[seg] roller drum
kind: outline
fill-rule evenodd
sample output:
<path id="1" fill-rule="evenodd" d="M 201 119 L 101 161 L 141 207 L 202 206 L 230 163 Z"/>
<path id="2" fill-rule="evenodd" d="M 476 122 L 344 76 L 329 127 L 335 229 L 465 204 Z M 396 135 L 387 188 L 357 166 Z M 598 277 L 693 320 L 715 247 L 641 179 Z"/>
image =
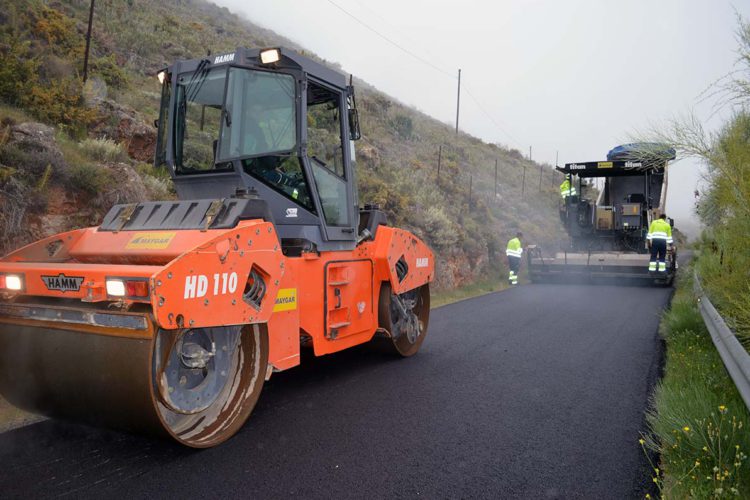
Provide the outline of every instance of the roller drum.
<path id="1" fill-rule="evenodd" d="M 212 328 L 210 335 L 230 359 L 222 364 L 217 363 L 225 377 L 218 395 L 214 394 L 210 406 L 192 411 L 183 411 L 167 405 L 166 391 L 179 391 L 179 380 L 173 385 L 163 373 L 174 366 L 165 362 L 173 357 L 168 349 L 185 344 L 179 341 L 191 330 L 177 331 L 158 330 L 153 338 L 134 338 L 62 329 L 47 325 L 0 323 L 0 392 L 9 402 L 27 411 L 88 424 L 165 437 L 170 436 L 185 445 L 200 448 L 215 446 L 235 434 L 246 421 L 259 397 L 266 373 L 268 350 L 266 325 L 249 325 L 234 327 L 238 335 L 232 342 L 221 343 L 222 328 Z M 211 356 L 207 355 L 203 367 L 191 367 L 208 378 L 213 365 Z"/>

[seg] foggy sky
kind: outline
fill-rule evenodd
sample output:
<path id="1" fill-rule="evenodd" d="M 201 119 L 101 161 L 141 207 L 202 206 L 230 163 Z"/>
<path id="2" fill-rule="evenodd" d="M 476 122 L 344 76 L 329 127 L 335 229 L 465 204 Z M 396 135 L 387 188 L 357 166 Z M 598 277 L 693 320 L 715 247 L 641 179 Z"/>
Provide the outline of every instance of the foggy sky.
<path id="1" fill-rule="evenodd" d="M 561 162 L 604 160 L 607 151 L 634 134 L 692 110 L 716 128 L 729 111 L 712 116 L 714 100 L 699 98 L 712 83 L 733 69 L 737 58 L 736 12 L 750 18 L 750 2 L 731 3 L 725 0 L 435 0 L 213 0 L 231 10 L 294 41 L 403 102 L 413 106 L 446 123 L 455 123 L 457 69 L 462 68 L 461 129 L 488 141 L 501 143 L 527 153 L 531 145 L 534 160 L 554 164 L 557 150 Z M 671 167 L 667 211 L 679 227 L 694 235 L 698 227 L 691 209 L 700 168 L 695 161 L 681 161 Z M 334 2 L 400 46 L 428 61 L 429 65 L 407 55 L 342 12 Z"/>

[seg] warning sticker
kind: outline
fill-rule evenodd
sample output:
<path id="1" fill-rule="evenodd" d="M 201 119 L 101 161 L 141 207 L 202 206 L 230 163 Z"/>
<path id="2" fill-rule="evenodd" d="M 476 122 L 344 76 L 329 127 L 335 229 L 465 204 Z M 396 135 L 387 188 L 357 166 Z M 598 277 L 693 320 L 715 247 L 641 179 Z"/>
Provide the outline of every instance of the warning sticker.
<path id="1" fill-rule="evenodd" d="M 175 232 L 146 232 L 142 233 L 136 233 L 127 244 L 125 248 L 128 249 L 164 249 L 168 248 L 172 240 L 176 234 Z"/>
<path id="2" fill-rule="evenodd" d="M 297 309 L 297 289 L 293 288 L 288 289 L 280 289 L 276 298 L 274 307 L 273 312 L 277 312 L 293 310 Z"/>

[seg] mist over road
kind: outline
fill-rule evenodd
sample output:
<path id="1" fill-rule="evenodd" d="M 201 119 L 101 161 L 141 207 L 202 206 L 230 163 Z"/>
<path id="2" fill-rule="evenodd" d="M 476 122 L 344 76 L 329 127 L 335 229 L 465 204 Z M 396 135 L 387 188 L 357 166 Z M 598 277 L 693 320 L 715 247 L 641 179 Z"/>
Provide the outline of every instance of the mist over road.
<path id="1" fill-rule="evenodd" d="M 569 285 L 529 285 L 433 309 L 429 335 L 420 353 L 410 359 L 395 359 L 367 346 L 320 359 L 305 357 L 302 366 L 273 376 L 265 388 L 255 412 L 240 434 L 218 448 L 198 452 L 160 441 L 49 420 L 0 435 L 0 491 L 3 497 L 55 496 L 160 497 L 284 497 L 294 495 L 316 498 L 407 496 L 443 497 L 628 498 L 640 496 L 650 480 L 648 465 L 637 441 L 645 425 L 643 413 L 659 369 L 661 346 L 657 332 L 659 315 L 668 302 L 672 289 L 660 288 Z"/>

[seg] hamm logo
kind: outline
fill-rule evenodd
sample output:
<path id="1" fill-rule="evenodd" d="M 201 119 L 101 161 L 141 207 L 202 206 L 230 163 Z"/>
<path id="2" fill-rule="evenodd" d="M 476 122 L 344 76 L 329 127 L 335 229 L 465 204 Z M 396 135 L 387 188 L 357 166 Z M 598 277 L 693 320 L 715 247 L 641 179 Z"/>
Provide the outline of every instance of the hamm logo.
<path id="1" fill-rule="evenodd" d="M 175 232 L 149 232 L 147 233 L 136 233 L 127 244 L 125 248 L 128 249 L 167 249 L 176 234 Z"/>
<path id="2" fill-rule="evenodd" d="M 76 292 L 80 290 L 81 285 L 84 280 L 84 277 L 68 277 L 62 273 L 57 276 L 41 276 L 47 288 L 52 291 L 59 291 L 63 292 L 74 291 Z"/>

